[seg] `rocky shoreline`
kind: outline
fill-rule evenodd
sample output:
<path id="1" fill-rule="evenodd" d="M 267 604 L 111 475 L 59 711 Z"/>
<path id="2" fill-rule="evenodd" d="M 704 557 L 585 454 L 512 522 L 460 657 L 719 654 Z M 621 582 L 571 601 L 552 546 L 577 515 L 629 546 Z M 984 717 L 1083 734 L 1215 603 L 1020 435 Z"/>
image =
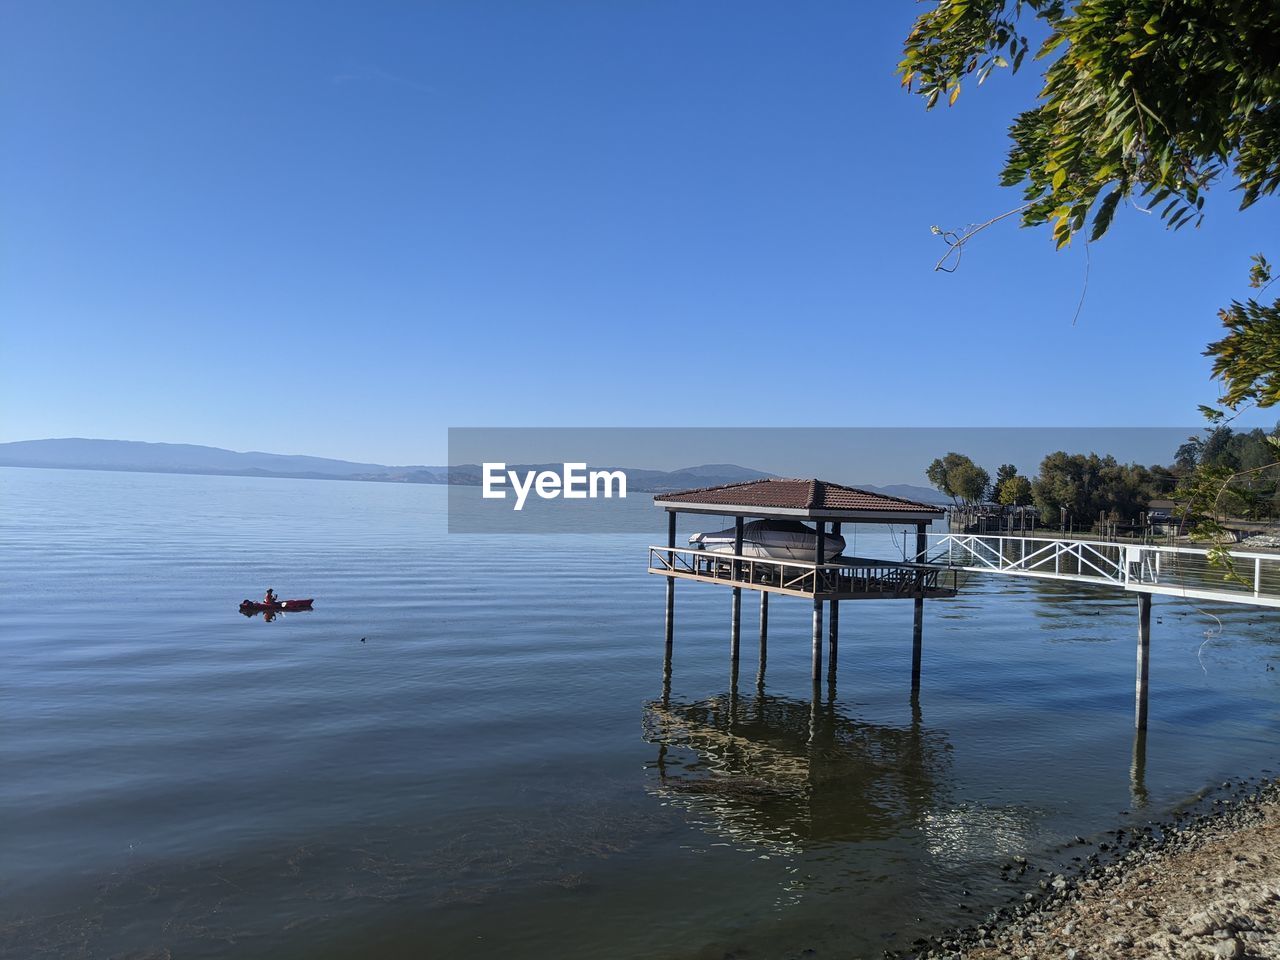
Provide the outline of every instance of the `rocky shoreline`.
<path id="1" fill-rule="evenodd" d="M 998 958 L 1064 958 L 1068 960 L 1115 960 L 1154 957 L 1226 960 L 1234 958 L 1280 958 L 1280 782 L 1268 781 L 1227 782 L 1197 810 L 1180 813 L 1169 822 L 1133 830 L 1115 829 L 1083 862 L 1077 877 L 1046 873 L 1037 891 L 1024 894 L 1021 901 L 1000 909 L 973 926 L 915 942 L 909 950 L 886 954 L 895 958 L 991 960 Z M 1015 878 L 1028 873 L 1028 863 L 1019 857 L 1003 866 L 1006 876 Z"/>

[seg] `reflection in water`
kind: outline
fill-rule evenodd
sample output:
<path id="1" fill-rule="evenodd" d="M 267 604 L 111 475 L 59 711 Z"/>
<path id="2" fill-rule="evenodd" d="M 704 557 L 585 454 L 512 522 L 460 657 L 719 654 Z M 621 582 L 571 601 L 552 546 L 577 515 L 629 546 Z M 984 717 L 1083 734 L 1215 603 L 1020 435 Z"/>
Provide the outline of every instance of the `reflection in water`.
<path id="1" fill-rule="evenodd" d="M 242 607 L 239 612 L 247 618 L 253 618 L 261 615 L 264 621 L 268 623 L 273 622 L 277 617 L 277 612 L 272 610 L 259 610 Z"/>
<path id="2" fill-rule="evenodd" d="M 261 615 L 264 621 L 270 623 L 280 617 L 302 613 L 309 613 L 314 612 L 309 608 L 303 608 L 285 611 L 281 610 L 270 610 L 256 609 L 242 604 L 238 611 L 247 618 L 253 618 Z"/>
<path id="3" fill-rule="evenodd" d="M 1033 615 L 1045 630 L 1069 633 L 1069 637 L 1049 638 L 1099 642 L 1109 642 L 1112 638 L 1112 617 L 1129 615 L 1134 605 L 1133 596 L 1114 589 L 1098 588 L 1082 593 L 1078 584 L 1057 581 L 1028 578 L 1019 585 L 1038 600 L 1031 609 Z"/>
<path id="4" fill-rule="evenodd" d="M 924 824 L 930 811 L 943 801 L 950 747 L 943 732 L 925 730 L 917 707 L 907 728 L 869 724 L 842 715 L 831 701 L 802 701 L 758 692 L 745 699 L 731 693 L 689 704 L 655 701 L 645 707 L 644 736 L 659 747 L 650 792 L 695 814 L 714 832 L 750 847 L 776 853 L 793 852 L 815 844 L 885 838 Z"/>
<path id="5" fill-rule="evenodd" d="M 1145 730 L 1136 730 L 1130 772 L 1130 788 L 1132 804 L 1135 809 L 1140 809 L 1147 806 L 1149 799 L 1146 783 L 1146 766 L 1147 734 Z"/>
<path id="6" fill-rule="evenodd" d="M 933 861 L 969 870 L 974 863 L 1012 856 L 1027 851 L 1036 827 L 1033 812 L 1015 806 L 997 807 L 971 803 L 966 803 L 926 813 L 922 829 L 925 845 Z"/>

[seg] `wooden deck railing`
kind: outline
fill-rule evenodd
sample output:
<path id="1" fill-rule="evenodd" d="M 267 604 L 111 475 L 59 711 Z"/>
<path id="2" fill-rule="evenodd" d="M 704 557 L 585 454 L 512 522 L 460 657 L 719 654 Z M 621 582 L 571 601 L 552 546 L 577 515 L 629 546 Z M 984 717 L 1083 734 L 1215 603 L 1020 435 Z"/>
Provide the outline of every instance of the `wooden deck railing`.
<path id="1" fill-rule="evenodd" d="M 656 546 L 649 546 L 649 568 L 651 573 L 809 597 L 908 597 L 923 593 L 927 595 L 952 594 L 956 588 L 956 572 L 936 565 L 840 557 L 824 564 L 713 552 L 702 549 Z"/>

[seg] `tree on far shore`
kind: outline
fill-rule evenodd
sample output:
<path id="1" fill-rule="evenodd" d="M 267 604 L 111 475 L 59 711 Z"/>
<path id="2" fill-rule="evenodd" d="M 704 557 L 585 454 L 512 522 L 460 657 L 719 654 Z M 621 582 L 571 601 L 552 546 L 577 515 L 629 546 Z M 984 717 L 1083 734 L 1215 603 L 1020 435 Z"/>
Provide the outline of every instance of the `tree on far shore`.
<path id="1" fill-rule="evenodd" d="M 1011 464 L 1003 464 L 998 468 L 991 494 L 992 500 L 1005 506 L 1023 506 L 1031 503 L 1031 486 L 1029 480 L 1019 474 L 1015 465 Z"/>
<path id="2" fill-rule="evenodd" d="M 1006 506 L 1023 506 L 1028 505 L 1033 501 L 1031 480 L 1023 476 L 1016 475 L 1007 478 L 1004 483 L 999 486 L 996 498 L 999 503 Z"/>
<path id="3" fill-rule="evenodd" d="M 926 476 L 934 487 L 957 503 L 968 505 L 983 502 L 990 486 L 990 475 L 985 469 L 979 466 L 970 457 L 950 451 L 944 457 L 936 459 L 926 468 Z"/>
<path id="4" fill-rule="evenodd" d="M 1100 457 L 1096 454 L 1068 454 L 1063 450 L 1047 455 L 1041 462 L 1039 474 L 1031 484 L 1033 500 L 1043 522 L 1052 524 L 1064 511 L 1079 522 L 1092 523 L 1101 516 L 1113 520 L 1131 520 L 1146 511 L 1154 491 L 1152 472 L 1135 464 L 1121 464 L 1111 456 Z"/>

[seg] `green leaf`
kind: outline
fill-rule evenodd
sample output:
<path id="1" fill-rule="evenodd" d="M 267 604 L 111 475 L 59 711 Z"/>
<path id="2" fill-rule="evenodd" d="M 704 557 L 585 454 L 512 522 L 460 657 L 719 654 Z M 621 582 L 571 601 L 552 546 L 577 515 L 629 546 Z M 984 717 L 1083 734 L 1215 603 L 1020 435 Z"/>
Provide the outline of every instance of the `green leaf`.
<path id="1" fill-rule="evenodd" d="M 1100 204 L 1094 217 L 1090 240 L 1094 241 L 1100 239 L 1106 232 L 1109 227 L 1122 194 L 1122 190 L 1118 188 L 1110 193 Z"/>
<path id="2" fill-rule="evenodd" d="M 1037 59 L 1043 58 L 1047 56 L 1065 42 L 1067 38 L 1065 33 L 1058 31 L 1054 31 L 1044 42 L 1036 55 Z"/>

